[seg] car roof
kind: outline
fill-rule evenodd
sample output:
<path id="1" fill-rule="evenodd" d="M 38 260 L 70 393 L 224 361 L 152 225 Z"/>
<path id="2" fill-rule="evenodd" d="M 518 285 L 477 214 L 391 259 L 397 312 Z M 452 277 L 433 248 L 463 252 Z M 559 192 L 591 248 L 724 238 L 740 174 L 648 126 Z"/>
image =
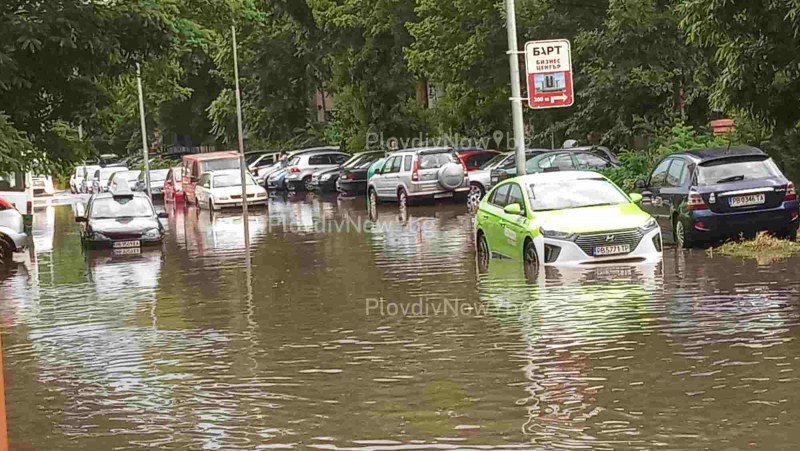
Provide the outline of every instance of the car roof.
<path id="1" fill-rule="evenodd" d="M 683 154 L 693 157 L 703 162 L 728 158 L 755 156 L 765 156 L 768 154 L 757 148 L 749 146 L 732 146 L 730 147 L 715 147 L 711 148 L 690 150 L 682 153 Z"/>
<path id="2" fill-rule="evenodd" d="M 332 152 L 330 151 L 339 152 L 341 147 L 335 146 L 323 146 L 321 147 L 316 147 L 301 149 L 296 149 L 288 152 L 290 155 L 294 156 L 307 153 L 318 152 Z"/>
<path id="3" fill-rule="evenodd" d="M 404 154 L 409 153 L 434 153 L 451 152 L 455 150 L 451 147 L 417 147 L 413 148 L 400 149 L 392 152 L 388 155 Z"/>
<path id="4" fill-rule="evenodd" d="M 216 159 L 221 159 L 239 157 L 239 151 L 222 151 L 220 152 L 213 152 L 197 154 L 184 155 L 183 158 L 186 160 L 193 160 L 202 161 Z"/>
<path id="5" fill-rule="evenodd" d="M 590 179 L 591 180 L 605 180 L 604 176 L 598 173 L 589 171 L 559 171 L 555 172 L 551 172 L 530 174 L 518 177 L 510 180 L 515 180 L 526 183 L 570 181 Z"/>

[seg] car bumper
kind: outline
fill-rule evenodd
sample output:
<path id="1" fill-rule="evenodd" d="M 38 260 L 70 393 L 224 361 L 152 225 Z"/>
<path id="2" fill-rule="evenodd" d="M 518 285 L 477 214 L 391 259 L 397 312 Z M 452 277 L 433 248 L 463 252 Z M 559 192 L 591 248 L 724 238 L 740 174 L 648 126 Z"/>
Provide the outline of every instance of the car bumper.
<path id="1" fill-rule="evenodd" d="M 312 182 L 312 188 L 316 191 L 325 192 L 329 192 L 336 191 L 336 180 L 328 180 L 326 181 L 320 181 Z"/>
<path id="2" fill-rule="evenodd" d="M 16 232 L 12 230 L 5 228 L 0 228 L 0 232 L 4 235 L 9 237 L 13 243 L 15 247 L 15 252 L 21 252 L 25 250 L 28 246 L 28 235 L 23 232 Z"/>
<path id="3" fill-rule="evenodd" d="M 164 237 L 156 238 L 123 239 L 99 240 L 91 239 L 86 236 L 83 240 L 85 246 L 92 249 L 111 249 L 115 248 L 115 243 L 135 241 L 139 241 L 141 247 L 160 245 L 163 241 Z M 120 249 L 128 249 L 135 248 L 137 247 L 129 247 Z"/>
<path id="4" fill-rule="evenodd" d="M 366 193 L 367 184 L 367 180 L 357 180 L 349 181 L 351 180 L 344 181 L 340 179 L 337 183 L 336 187 L 339 192 L 350 194 L 362 194 Z"/>
<path id="5" fill-rule="evenodd" d="M 227 201 L 214 200 L 214 209 L 235 208 L 240 208 L 244 205 L 241 199 L 232 199 Z M 248 206 L 265 206 L 268 202 L 268 198 L 264 197 L 265 198 L 260 198 L 250 199 L 246 202 Z"/>
<path id="6" fill-rule="evenodd" d="M 789 201 L 784 203 L 776 209 L 733 213 L 715 213 L 709 210 L 704 210 L 691 212 L 688 230 L 696 238 L 701 239 L 706 238 L 710 239 L 715 238 L 735 237 L 741 234 L 754 233 L 763 231 L 774 232 L 779 232 L 798 228 L 800 211 L 800 207 L 797 201 Z"/>
<path id="7" fill-rule="evenodd" d="M 468 195 L 470 191 L 469 186 L 464 186 L 451 191 L 422 192 L 412 192 L 408 193 L 409 198 L 418 199 L 438 200 L 443 199 L 450 199 L 462 196 L 462 197 Z"/>
<path id="8" fill-rule="evenodd" d="M 568 266 L 577 266 L 599 264 L 624 263 L 655 263 L 662 260 L 662 251 L 661 230 L 657 227 L 655 230 L 645 233 L 635 248 L 629 253 L 609 256 L 597 257 L 588 254 L 575 242 L 540 237 L 537 244 L 537 250 L 540 260 L 543 264 L 557 266 L 561 265 Z"/>

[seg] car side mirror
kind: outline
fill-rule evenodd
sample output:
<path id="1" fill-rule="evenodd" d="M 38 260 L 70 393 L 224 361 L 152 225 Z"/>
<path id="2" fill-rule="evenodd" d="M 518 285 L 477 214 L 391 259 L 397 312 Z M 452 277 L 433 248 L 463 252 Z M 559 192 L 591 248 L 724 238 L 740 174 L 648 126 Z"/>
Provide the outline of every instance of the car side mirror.
<path id="1" fill-rule="evenodd" d="M 642 179 L 638 179 L 640 180 L 636 180 L 634 185 L 636 189 L 642 190 L 646 188 L 646 182 Z"/>
<path id="2" fill-rule="evenodd" d="M 640 204 L 641 203 L 643 199 L 643 195 L 638 193 L 631 193 L 629 196 L 632 202 L 636 204 Z"/>
<path id="3" fill-rule="evenodd" d="M 157 215 L 158 218 L 161 219 L 167 219 L 169 218 L 169 214 L 166 212 L 159 212 Z"/>
<path id="4" fill-rule="evenodd" d="M 515 203 L 513 204 L 507 205 L 504 209 L 504 213 L 511 215 L 521 215 L 522 213 L 522 208 L 519 203 Z"/>
<path id="5" fill-rule="evenodd" d="M 88 223 L 88 218 L 84 216 L 76 216 L 75 218 L 75 222 L 78 223 Z"/>

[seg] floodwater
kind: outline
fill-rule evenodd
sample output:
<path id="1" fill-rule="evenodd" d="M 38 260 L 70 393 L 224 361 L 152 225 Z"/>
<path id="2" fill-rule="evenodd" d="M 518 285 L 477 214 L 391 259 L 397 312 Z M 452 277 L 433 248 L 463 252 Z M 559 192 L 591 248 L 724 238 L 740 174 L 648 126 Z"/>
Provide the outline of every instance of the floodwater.
<path id="1" fill-rule="evenodd" d="M 756 263 L 667 248 L 663 264 L 653 267 L 607 267 L 585 270 L 549 270 L 527 276 L 519 262 L 493 260 L 487 273 L 479 275 L 473 249 L 472 218 L 461 205 L 415 206 L 404 216 L 393 206 L 381 206 L 372 223 L 363 199 L 301 197 L 275 200 L 251 218 L 249 259 L 240 216 L 191 211 L 173 213 L 164 247 L 127 257 L 82 252 L 71 206 L 37 209 L 35 239 L 37 248 L 0 280 L 0 307 L 10 442 L 13 450 L 201 449 L 247 450 L 276 448 L 386 450 L 421 449 L 795 450 L 800 440 L 799 260 Z"/>

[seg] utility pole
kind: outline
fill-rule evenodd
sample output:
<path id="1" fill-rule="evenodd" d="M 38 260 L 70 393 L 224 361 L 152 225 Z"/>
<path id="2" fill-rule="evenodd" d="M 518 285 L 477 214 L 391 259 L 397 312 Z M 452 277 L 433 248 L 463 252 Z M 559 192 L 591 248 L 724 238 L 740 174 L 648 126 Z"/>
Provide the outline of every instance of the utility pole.
<path id="1" fill-rule="evenodd" d="M 235 92 L 237 108 L 238 142 L 240 154 L 240 164 L 242 191 L 242 197 L 245 246 L 248 252 L 248 260 L 249 258 L 249 218 L 248 207 L 246 162 L 244 152 L 244 142 L 242 118 L 241 95 L 239 82 L 238 59 L 238 55 L 235 26 L 231 27 L 232 33 L 233 49 L 235 84 Z"/>
<path id="2" fill-rule="evenodd" d="M 149 154 L 147 140 L 145 113 L 143 94 L 140 65 L 137 62 L 137 80 L 138 96 L 141 125 L 142 147 L 144 165 L 146 189 L 147 196 L 152 200 L 149 165 Z"/>
<path id="3" fill-rule="evenodd" d="M 514 0 L 505 0 L 507 20 L 508 44 L 509 48 L 508 52 L 510 65 L 512 98 L 511 96 L 513 125 L 517 168 L 517 175 L 521 176 L 526 174 L 525 139 L 522 98 L 520 84 L 519 57 L 519 48 L 517 38 L 515 7 Z"/>

